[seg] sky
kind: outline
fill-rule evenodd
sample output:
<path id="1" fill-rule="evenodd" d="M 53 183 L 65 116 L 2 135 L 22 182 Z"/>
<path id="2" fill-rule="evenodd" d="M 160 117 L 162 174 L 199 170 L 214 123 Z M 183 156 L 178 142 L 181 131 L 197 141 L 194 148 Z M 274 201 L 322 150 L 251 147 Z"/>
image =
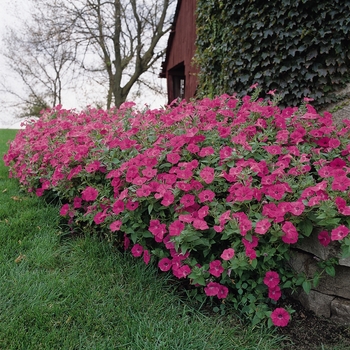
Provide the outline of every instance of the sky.
<path id="1" fill-rule="evenodd" d="M 28 8 L 29 4 L 28 0 L 0 0 L 0 44 L 4 34 L 6 33 L 6 26 L 15 26 L 18 21 L 13 13 L 14 12 L 24 19 L 28 14 Z M 10 128 L 17 129 L 23 121 L 23 119 L 18 119 L 10 109 L 0 105 L 0 128 Z M 164 105 L 166 102 L 166 98 L 157 97 L 152 93 L 148 93 L 147 91 L 143 91 L 140 98 L 135 101 L 140 108 L 143 108 L 146 104 L 151 108 L 158 108 Z M 89 104 L 89 101 L 85 101 L 79 94 L 70 94 L 69 97 L 64 99 L 63 107 L 67 109 L 75 108 L 79 110 Z M 0 75 L 1 79 L 10 79 L 4 58 L 0 55 Z M 160 79 L 164 92 L 166 92 L 165 79 Z M 14 81 L 10 83 L 20 86 L 20 81 L 12 78 Z M 158 60 L 159 70 L 160 71 L 161 62 Z M 105 98 L 101 95 L 101 99 Z M 4 94 L 3 97 L 7 98 Z"/>

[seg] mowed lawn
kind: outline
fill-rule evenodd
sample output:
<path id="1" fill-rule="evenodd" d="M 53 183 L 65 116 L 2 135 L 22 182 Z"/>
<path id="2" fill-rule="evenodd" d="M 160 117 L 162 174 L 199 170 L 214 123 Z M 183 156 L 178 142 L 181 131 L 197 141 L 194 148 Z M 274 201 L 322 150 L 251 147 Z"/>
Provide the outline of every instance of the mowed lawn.
<path id="1" fill-rule="evenodd" d="M 252 329 L 240 322 L 236 315 L 210 315 L 192 307 L 190 301 L 181 299 L 174 289 L 174 282 L 170 283 L 171 276 L 158 273 L 156 266 L 147 266 L 141 261 L 117 251 L 107 243 L 93 237 L 73 237 L 66 234 L 64 226 L 60 226 L 59 208 L 29 194 L 20 189 L 17 180 L 8 178 L 8 170 L 4 165 L 2 159 L 7 149 L 7 141 L 15 138 L 16 130 L 1 129 L 0 134 L 0 339 L 0 350 L 78 349 L 171 350 L 210 350 L 265 350 L 279 349 L 280 338 L 275 331 L 263 327 Z"/>

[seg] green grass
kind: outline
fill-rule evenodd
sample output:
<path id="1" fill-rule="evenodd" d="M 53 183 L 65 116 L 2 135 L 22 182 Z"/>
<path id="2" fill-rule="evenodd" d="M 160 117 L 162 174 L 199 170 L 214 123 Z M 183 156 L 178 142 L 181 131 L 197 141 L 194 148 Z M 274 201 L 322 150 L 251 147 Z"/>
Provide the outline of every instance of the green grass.
<path id="1" fill-rule="evenodd" d="M 1 160 L 7 148 L 6 140 L 14 138 L 16 130 L 0 130 L 0 337 L 0 350 L 72 349 L 175 350 L 210 350 L 265 350 L 279 349 L 280 338 L 270 329 L 245 327 L 233 316 L 209 316 L 193 308 L 175 293 L 167 275 L 158 274 L 156 268 L 115 250 L 108 244 L 93 237 L 73 237 L 62 235 L 59 223 L 58 208 L 20 191 L 17 181 L 8 178 L 8 172 Z"/>

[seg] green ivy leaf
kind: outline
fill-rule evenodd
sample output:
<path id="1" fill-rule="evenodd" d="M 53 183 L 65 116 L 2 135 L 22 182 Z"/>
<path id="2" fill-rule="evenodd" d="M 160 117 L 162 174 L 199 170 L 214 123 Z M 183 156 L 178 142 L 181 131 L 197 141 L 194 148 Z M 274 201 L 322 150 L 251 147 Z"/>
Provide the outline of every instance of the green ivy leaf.
<path id="1" fill-rule="evenodd" d="M 309 294 L 311 290 L 311 282 L 306 280 L 302 283 L 302 287 L 306 294 Z"/>

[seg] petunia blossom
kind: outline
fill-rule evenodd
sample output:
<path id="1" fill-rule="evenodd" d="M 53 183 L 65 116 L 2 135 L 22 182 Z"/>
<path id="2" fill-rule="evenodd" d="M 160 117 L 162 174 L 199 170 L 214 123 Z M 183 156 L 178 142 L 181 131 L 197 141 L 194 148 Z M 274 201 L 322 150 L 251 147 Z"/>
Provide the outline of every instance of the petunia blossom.
<path id="1" fill-rule="evenodd" d="M 62 216 L 66 216 L 68 213 L 70 208 L 68 203 L 67 203 L 63 205 L 60 210 L 59 214 Z"/>
<path id="2" fill-rule="evenodd" d="M 98 190 L 92 187 L 87 186 L 84 190 L 83 190 L 81 194 L 81 198 L 85 201 L 92 201 L 96 200 L 96 199 L 98 195 Z"/>
<path id="3" fill-rule="evenodd" d="M 200 172 L 200 176 L 205 183 L 208 184 L 212 183 L 214 179 L 214 169 L 210 167 L 204 167 Z"/>
<path id="4" fill-rule="evenodd" d="M 220 288 L 220 284 L 216 282 L 209 282 L 205 288 L 204 289 L 205 294 L 208 296 L 216 296 L 218 293 Z"/>
<path id="5" fill-rule="evenodd" d="M 288 312 L 288 311 L 283 308 L 276 308 L 271 314 L 270 316 L 273 324 L 276 326 L 283 327 L 287 326 L 290 320 L 290 315 Z"/>
<path id="6" fill-rule="evenodd" d="M 191 272 L 191 268 L 187 265 L 179 266 L 181 267 L 174 268 L 174 264 L 172 269 L 174 276 L 180 279 L 183 278 L 187 277 Z"/>
<path id="7" fill-rule="evenodd" d="M 217 294 L 217 298 L 220 299 L 225 299 L 227 296 L 229 291 L 227 287 L 223 285 L 219 284 L 219 289 Z"/>
<path id="8" fill-rule="evenodd" d="M 324 230 L 322 231 L 318 234 L 318 239 L 321 245 L 325 247 L 328 246 L 331 241 L 331 238 L 329 232 L 328 232 Z"/>
<path id="9" fill-rule="evenodd" d="M 201 192 L 200 192 L 198 196 L 199 199 L 201 203 L 205 202 L 209 202 L 213 200 L 215 196 L 215 193 L 213 191 L 209 190 L 205 190 Z"/>
<path id="10" fill-rule="evenodd" d="M 268 296 L 269 298 L 274 300 L 277 301 L 279 300 L 282 294 L 281 291 L 280 287 L 278 285 L 276 286 L 275 286 L 271 288 L 269 288 L 268 292 Z"/>
<path id="11" fill-rule="evenodd" d="M 159 267 L 161 271 L 166 272 L 164 271 L 169 271 L 172 267 L 172 261 L 168 258 L 162 258 L 158 263 L 158 267 Z"/>
<path id="12" fill-rule="evenodd" d="M 183 230 L 184 230 L 185 226 L 180 220 L 176 220 L 170 224 L 169 227 L 169 235 L 172 236 L 179 236 Z"/>
<path id="13" fill-rule="evenodd" d="M 122 221 L 121 220 L 117 220 L 113 222 L 110 225 L 110 229 L 112 232 L 119 231 L 121 227 L 122 223 Z"/>
<path id="14" fill-rule="evenodd" d="M 271 224 L 269 220 L 267 219 L 263 219 L 261 220 L 260 220 L 256 223 L 255 232 L 259 234 L 264 234 L 268 231 L 271 226 Z"/>
<path id="15" fill-rule="evenodd" d="M 234 257 L 235 252 L 233 248 L 227 248 L 229 249 L 225 249 L 222 253 L 220 257 L 224 260 L 227 260 L 225 261 L 232 259 L 233 255 Z"/>
<path id="16" fill-rule="evenodd" d="M 282 237 L 282 241 L 288 244 L 293 244 L 297 242 L 298 240 L 298 233 L 295 227 L 291 222 L 287 221 L 282 225 L 282 230 L 284 233 L 284 235 Z"/>
<path id="17" fill-rule="evenodd" d="M 151 256 L 149 251 L 148 250 L 144 250 L 143 255 L 143 261 L 145 262 L 146 266 L 150 261 Z"/>
<path id="18" fill-rule="evenodd" d="M 270 271 L 266 272 L 263 282 L 264 282 L 264 284 L 270 288 L 272 288 L 276 286 L 280 283 L 280 278 L 278 273 L 274 271 Z"/>
<path id="19" fill-rule="evenodd" d="M 221 261 L 219 260 L 215 260 L 211 262 L 210 261 L 209 268 L 209 273 L 216 277 L 220 277 L 224 269 L 221 264 Z"/>
<path id="20" fill-rule="evenodd" d="M 333 241 L 337 240 L 341 240 L 347 236 L 350 231 L 345 225 L 341 225 L 331 231 L 331 240 Z"/>
<path id="21" fill-rule="evenodd" d="M 131 252 L 131 254 L 135 257 L 140 257 L 142 254 L 144 250 L 144 249 L 140 244 L 136 244 L 132 247 Z"/>

